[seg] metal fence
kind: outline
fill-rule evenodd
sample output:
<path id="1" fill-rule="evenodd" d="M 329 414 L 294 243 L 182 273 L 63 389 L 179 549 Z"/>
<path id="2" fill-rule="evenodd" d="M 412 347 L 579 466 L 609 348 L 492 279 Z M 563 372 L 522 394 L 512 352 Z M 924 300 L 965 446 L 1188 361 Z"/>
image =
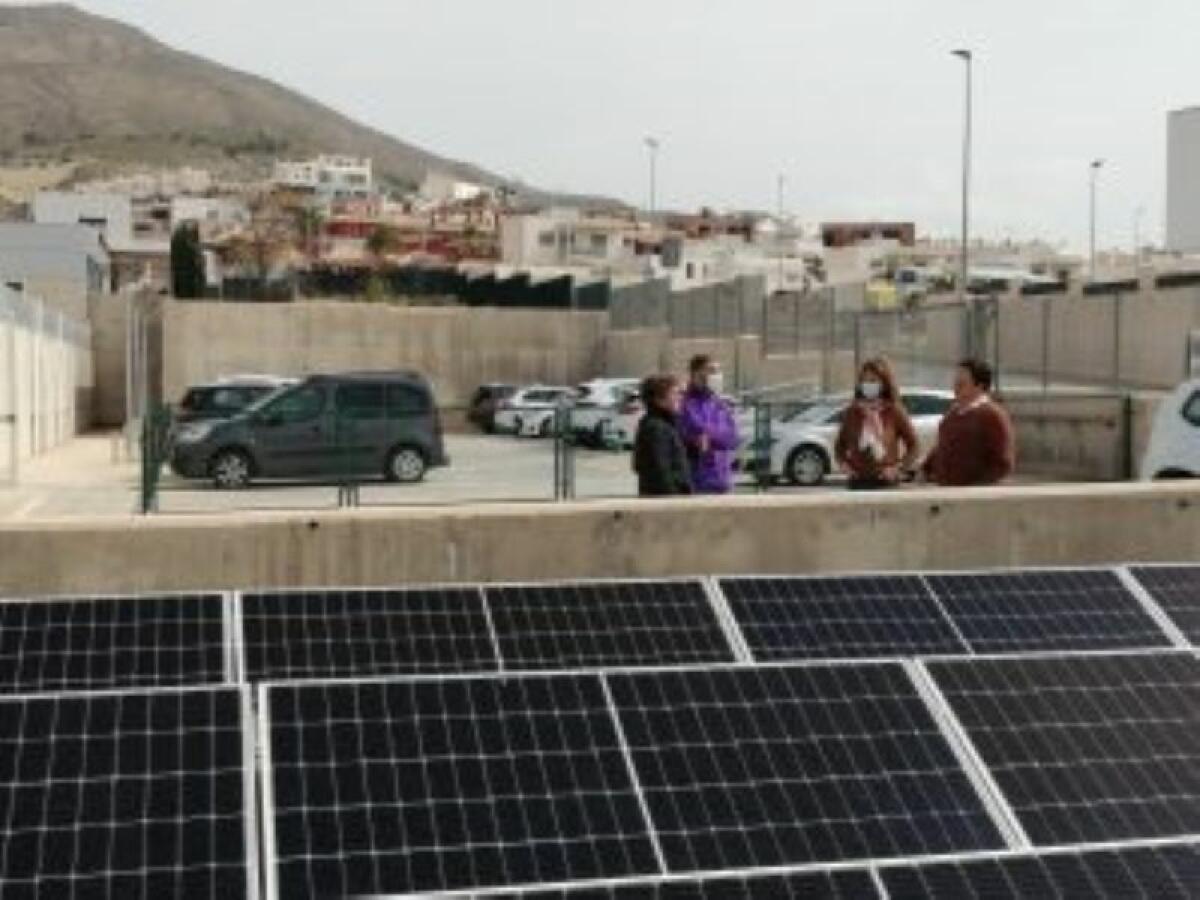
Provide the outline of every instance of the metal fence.
<path id="1" fill-rule="evenodd" d="M 88 423 L 87 405 L 93 380 L 90 328 L 57 312 L 35 297 L 14 292 L 0 285 L 0 481 L 17 484 L 22 464 L 67 440 Z"/>

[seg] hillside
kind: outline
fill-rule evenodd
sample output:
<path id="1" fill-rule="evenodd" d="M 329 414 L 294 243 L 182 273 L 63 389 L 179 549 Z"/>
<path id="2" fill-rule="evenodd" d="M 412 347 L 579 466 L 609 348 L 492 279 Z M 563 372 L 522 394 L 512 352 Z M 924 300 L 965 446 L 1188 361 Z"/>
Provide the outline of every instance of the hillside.
<path id="1" fill-rule="evenodd" d="M 165 46 L 135 28 L 59 4 L 33 7 L 0 7 L 0 166 L 48 161 L 81 163 L 77 177 L 103 176 L 143 166 L 202 166 L 236 177 L 261 176 L 276 156 L 300 157 L 319 152 L 344 152 L 373 157 L 381 181 L 413 187 L 432 169 L 454 173 L 462 178 L 495 185 L 501 179 L 468 164 L 447 160 L 355 122 L 333 110 L 267 80 L 221 66 Z"/>

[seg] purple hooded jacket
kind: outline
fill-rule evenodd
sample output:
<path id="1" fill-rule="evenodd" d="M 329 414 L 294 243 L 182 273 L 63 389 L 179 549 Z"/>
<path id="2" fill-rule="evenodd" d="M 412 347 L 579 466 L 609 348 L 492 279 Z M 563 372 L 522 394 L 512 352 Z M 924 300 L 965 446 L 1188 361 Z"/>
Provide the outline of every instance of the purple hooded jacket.
<path id="1" fill-rule="evenodd" d="M 736 423 L 727 403 L 707 388 L 700 388 L 693 385 L 687 389 L 678 421 L 678 426 L 689 456 L 693 488 L 696 493 L 727 493 L 733 488 L 733 461 L 739 442 Z M 708 435 L 709 450 L 703 454 L 699 452 L 698 445 L 701 435 Z"/>

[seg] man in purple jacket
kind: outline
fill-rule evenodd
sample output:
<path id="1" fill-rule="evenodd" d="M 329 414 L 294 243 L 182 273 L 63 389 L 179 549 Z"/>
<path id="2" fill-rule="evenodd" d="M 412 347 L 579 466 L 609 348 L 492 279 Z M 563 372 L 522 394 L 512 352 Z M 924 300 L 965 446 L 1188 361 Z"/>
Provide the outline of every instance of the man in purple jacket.
<path id="1" fill-rule="evenodd" d="M 721 396 L 723 388 L 723 376 L 719 364 L 708 355 L 697 355 L 691 361 L 689 367 L 689 385 L 684 398 L 678 421 L 678 427 L 688 453 L 694 492 L 701 494 L 721 494 L 730 492 L 733 485 L 733 463 L 738 444 L 737 426 L 731 410 Z"/>

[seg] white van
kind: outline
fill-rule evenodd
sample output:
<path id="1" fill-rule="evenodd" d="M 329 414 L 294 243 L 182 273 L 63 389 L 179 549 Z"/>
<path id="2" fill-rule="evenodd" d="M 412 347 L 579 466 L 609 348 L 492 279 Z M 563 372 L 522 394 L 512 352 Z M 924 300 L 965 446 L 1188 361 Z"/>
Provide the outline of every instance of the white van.
<path id="1" fill-rule="evenodd" d="M 1182 383 L 1161 404 L 1155 418 L 1149 444 L 1143 461 L 1141 474 L 1142 480 L 1200 477 L 1200 378 Z"/>

